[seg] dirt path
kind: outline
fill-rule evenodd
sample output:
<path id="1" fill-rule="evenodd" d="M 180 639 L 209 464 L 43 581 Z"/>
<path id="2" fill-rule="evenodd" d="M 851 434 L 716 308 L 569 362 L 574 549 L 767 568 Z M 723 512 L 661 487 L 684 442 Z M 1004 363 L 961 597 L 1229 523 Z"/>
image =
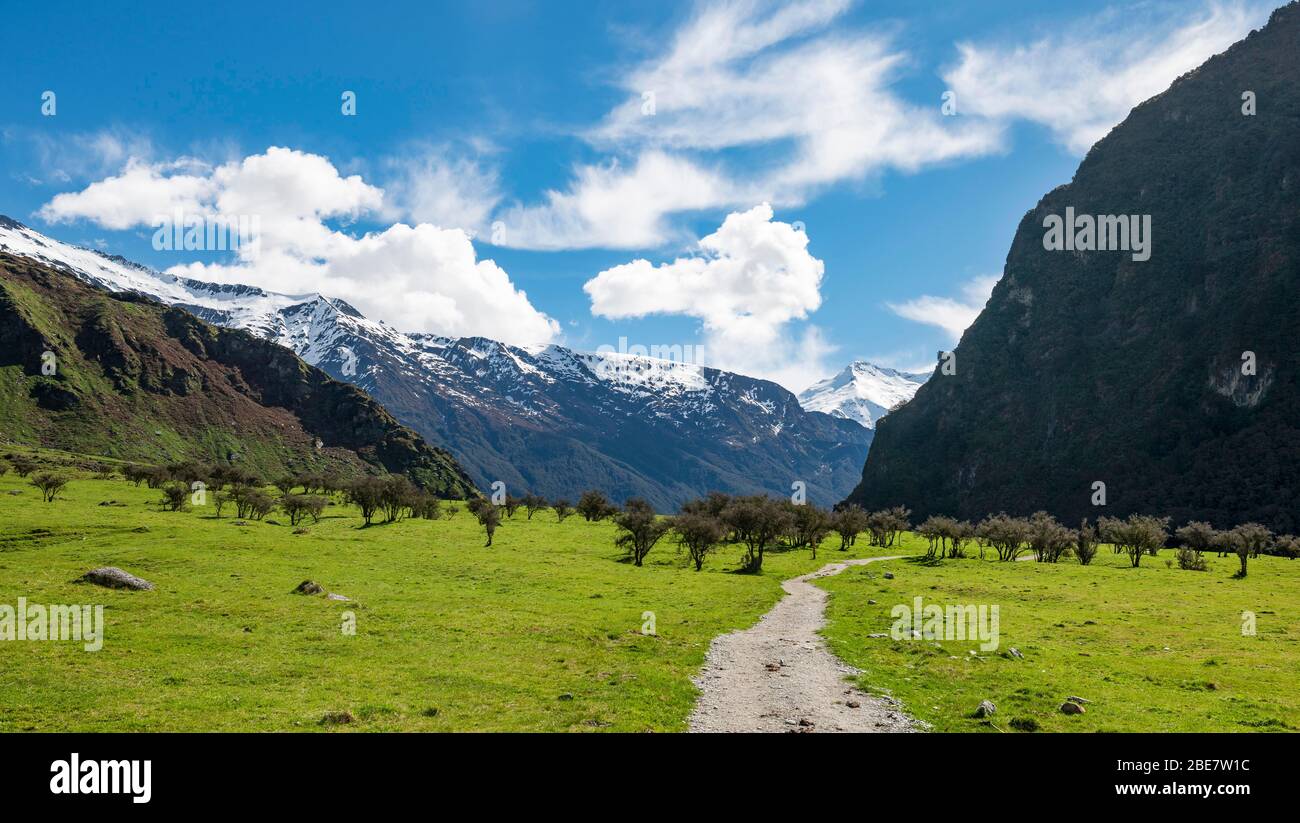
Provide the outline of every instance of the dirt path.
<path id="1" fill-rule="evenodd" d="M 807 581 L 840 573 L 850 566 L 900 558 L 882 557 L 833 562 L 814 572 L 782 582 L 786 595 L 754 627 L 717 637 L 712 642 L 703 668 L 694 681 L 702 692 L 688 723 L 691 732 L 909 732 L 918 730 L 913 720 L 902 713 L 897 703 L 887 698 L 871 696 L 851 686 L 845 678 L 858 672 L 833 655 L 818 632 L 824 626 L 827 592 Z"/>

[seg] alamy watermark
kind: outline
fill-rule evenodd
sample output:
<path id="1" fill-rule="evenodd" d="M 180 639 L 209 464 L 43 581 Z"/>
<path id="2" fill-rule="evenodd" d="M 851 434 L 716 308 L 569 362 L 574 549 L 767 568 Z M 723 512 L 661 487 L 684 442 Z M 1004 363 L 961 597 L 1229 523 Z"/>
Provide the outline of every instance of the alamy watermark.
<path id="1" fill-rule="evenodd" d="M 16 607 L 6 604 L 0 604 L 0 641 L 65 641 L 82 642 L 84 650 L 90 652 L 100 651 L 103 644 L 103 605 L 28 604 L 26 597 L 19 597 Z"/>
<path id="2" fill-rule="evenodd" d="M 1050 213 L 1042 222 L 1046 231 L 1043 238 L 1043 248 L 1050 251 L 1131 251 L 1133 261 L 1144 262 L 1150 259 L 1152 242 L 1151 215 L 1098 215 L 1076 214 L 1073 207 L 1066 207 L 1064 217 Z"/>
<path id="3" fill-rule="evenodd" d="M 980 643 L 979 649 L 986 652 L 994 651 L 998 648 L 1000 640 L 999 605 L 952 605 L 924 604 L 921 596 L 916 596 L 911 605 L 901 604 L 892 607 L 890 615 L 895 621 L 891 628 L 890 636 L 895 640 L 919 639 L 957 641 L 976 640 Z"/>
<path id="4" fill-rule="evenodd" d="M 606 344 L 599 346 L 596 350 L 596 354 L 601 355 L 615 354 L 626 355 L 630 358 L 648 358 L 666 361 L 677 364 L 703 366 L 704 347 L 700 345 L 686 344 L 653 344 L 649 346 L 638 344 L 629 345 L 627 336 L 620 336 L 617 347 Z M 601 357 L 595 368 L 599 376 L 607 378 L 626 373 L 642 371 L 646 364 L 636 360 L 612 357 Z"/>
<path id="5" fill-rule="evenodd" d="M 159 214 L 150 223 L 155 229 L 152 240 L 153 248 L 158 251 L 228 251 L 243 252 L 245 257 L 256 256 L 260 231 L 260 215 L 221 215 L 187 214 L 177 209 L 171 215 Z"/>

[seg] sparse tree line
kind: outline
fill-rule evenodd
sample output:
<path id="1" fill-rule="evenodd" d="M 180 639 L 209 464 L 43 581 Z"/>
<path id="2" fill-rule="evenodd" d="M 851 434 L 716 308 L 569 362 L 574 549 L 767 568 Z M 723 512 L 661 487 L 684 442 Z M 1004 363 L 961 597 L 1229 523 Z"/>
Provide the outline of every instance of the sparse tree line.
<path id="1" fill-rule="evenodd" d="M 1101 517 L 1095 526 L 1084 520 L 1078 529 L 1069 529 L 1044 511 L 1019 519 L 1003 514 L 992 515 L 975 524 L 942 516 L 931 516 L 917 526 L 916 533 L 928 541 L 930 558 L 963 557 L 967 545 L 972 541 L 978 546 L 981 559 L 989 551 L 995 552 L 999 561 L 1015 561 L 1024 556 L 1033 556 L 1038 562 L 1055 563 L 1071 555 L 1083 566 L 1092 562 L 1101 543 L 1110 544 L 1114 553 L 1126 555 L 1132 567 L 1139 567 L 1144 556 L 1155 556 L 1170 543 L 1170 519 L 1137 514 L 1124 518 Z M 1277 535 L 1258 523 L 1247 523 L 1228 530 L 1217 530 L 1205 522 L 1194 521 L 1172 532 L 1177 544 L 1174 558 L 1181 569 L 1203 571 L 1209 567 L 1203 555 L 1208 551 L 1217 551 L 1220 557 L 1235 553 L 1241 562 L 1239 577 L 1246 576 L 1248 560 L 1265 553 L 1294 559 L 1300 556 L 1300 538 L 1288 535 Z"/>
<path id="2" fill-rule="evenodd" d="M 724 545 L 743 545 L 742 570 L 760 572 L 766 551 L 808 548 L 815 559 L 820 544 L 832 533 L 840 539 L 839 550 L 846 551 L 865 533 L 871 546 L 892 547 L 912 527 L 909 510 L 900 506 L 869 513 L 854 504 L 830 510 L 761 495 L 734 496 L 719 492 L 685 502 L 676 516 L 660 517 L 646 500 L 631 497 L 620 507 L 599 490 L 588 490 L 574 503 L 564 497 L 549 501 L 538 494 L 506 495 L 500 504 L 479 496 L 466 505 L 484 529 L 490 547 L 497 528 L 523 510 L 528 521 L 549 508 L 560 523 L 576 513 L 589 523 L 612 520 L 617 528 L 616 544 L 637 567 L 667 535 L 700 571 L 707 557 Z M 219 519 L 231 507 L 239 519 L 262 520 L 278 508 L 297 526 L 309 518 L 315 523 L 338 498 L 358 508 L 365 526 L 411 518 L 432 520 L 454 516 L 459 508 L 414 485 L 405 475 L 345 477 L 321 473 L 286 474 L 270 483 L 244 468 L 187 461 L 165 465 L 126 464 L 119 469 L 127 481 L 162 491 L 161 508 L 180 512 L 188 507 L 196 483 L 202 483 Z M 1063 525 L 1044 511 L 1025 518 L 999 513 L 974 523 L 940 515 L 930 516 L 914 527 L 915 533 L 927 541 L 927 558 L 964 558 L 973 546 L 983 560 L 989 552 L 1005 563 L 1032 556 L 1039 562 L 1054 563 L 1071 556 L 1084 566 L 1092 562 L 1103 543 L 1138 567 L 1143 557 L 1155 556 L 1170 543 L 1170 519 L 1137 514 L 1124 518 L 1102 517 L 1092 526 L 1086 518 L 1076 530 Z M 1206 571 L 1205 553 L 1236 554 L 1242 566 L 1236 576 L 1246 577 L 1249 559 L 1268 554 L 1294 559 L 1300 556 L 1300 537 L 1275 534 L 1256 522 L 1221 531 L 1202 521 L 1193 521 L 1173 531 L 1176 561 L 1180 569 Z M 10 453 L 0 460 L 0 477 L 11 471 L 38 487 L 45 502 L 52 502 L 70 481 L 64 473 L 43 470 L 35 459 Z M 113 477 L 112 467 L 99 466 L 97 478 Z M 269 487 L 279 490 L 279 498 L 265 491 Z"/>
<path id="3" fill-rule="evenodd" d="M 582 494 L 576 505 L 566 498 L 558 498 L 549 502 L 545 497 L 531 493 L 522 496 L 506 495 L 498 504 L 487 498 L 475 498 L 468 501 L 467 508 L 484 528 L 486 536 L 486 546 L 491 546 L 497 529 L 505 519 L 513 519 L 521 509 L 525 512 L 527 520 L 531 521 L 536 514 L 549 509 L 555 514 L 558 523 L 577 513 L 589 522 L 597 522 L 615 515 L 621 511 L 618 506 L 610 502 L 602 492 L 591 490 Z"/>
<path id="4" fill-rule="evenodd" d="M 716 492 L 684 503 L 676 516 L 659 517 L 647 501 L 631 498 L 611 516 L 618 530 L 615 541 L 635 566 L 641 566 L 649 553 L 665 536 L 672 540 L 697 571 L 701 570 L 708 556 L 727 544 L 743 546 L 741 571 L 760 573 L 766 552 L 774 550 L 809 549 L 814 559 L 823 540 L 834 533 L 839 539 L 841 550 L 848 550 L 862 534 L 867 534 L 872 545 L 891 546 L 908 527 L 907 510 L 899 508 L 871 514 L 854 505 L 836 511 L 761 495 L 735 496 Z"/>

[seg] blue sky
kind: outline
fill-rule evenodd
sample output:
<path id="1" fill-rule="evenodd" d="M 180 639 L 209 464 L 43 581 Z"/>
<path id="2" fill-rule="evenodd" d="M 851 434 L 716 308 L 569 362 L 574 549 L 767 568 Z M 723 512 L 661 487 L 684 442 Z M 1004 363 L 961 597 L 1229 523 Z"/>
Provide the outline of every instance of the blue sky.
<path id="1" fill-rule="evenodd" d="M 223 2 L 184 12 L 173 4 L 141 4 L 129 13 L 67 2 L 8 7 L 0 47 L 6 80 L 0 87 L 0 210 L 54 236 L 201 278 L 253 283 L 284 292 L 322 291 L 349 299 L 368 314 L 408 330 L 483 334 L 518 343 L 558 342 L 584 349 L 628 343 L 701 345 L 706 363 L 776 379 L 795 392 L 857 358 L 913 369 L 952 345 L 1000 271 L 1016 224 L 1045 192 L 1069 180 L 1087 147 L 1138 103 L 1265 21 L 1269 2 L 1002 2 L 588 3 L 501 2 L 384 4 L 371 8 L 318 3 L 293 12 L 268 3 Z M 149 218 L 183 205 L 186 212 L 260 215 L 263 240 L 256 260 L 219 252 L 156 250 Z M 356 116 L 341 112 L 343 91 L 356 92 Z M 46 90 L 56 93 L 54 116 L 41 113 Z M 948 91 L 955 93 L 955 115 L 940 109 Z"/>

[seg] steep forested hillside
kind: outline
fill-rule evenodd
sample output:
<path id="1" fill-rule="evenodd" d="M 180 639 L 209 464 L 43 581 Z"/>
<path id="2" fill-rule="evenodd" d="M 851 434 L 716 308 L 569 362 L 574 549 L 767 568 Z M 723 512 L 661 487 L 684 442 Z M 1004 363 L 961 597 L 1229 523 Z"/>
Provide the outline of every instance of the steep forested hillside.
<path id="1" fill-rule="evenodd" d="M 970 517 L 1000 510 L 1023 514 L 1041 508 L 1067 518 L 1142 511 L 1227 525 L 1253 519 L 1290 532 L 1300 527 L 1300 389 L 1296 340 L 1300 325 L 1300 6 L 1277 10 L 1269 25 L 1175 82 L 1168 91 L 1139 106 L 1087 155 L 1071 183 L 1048 194 L 1021 220 L 1002 277 L 985 309 L 956 348 L 956 374 L 936 374 L 908 406 L 881 421 L 859 485 L 848 499 L 872 507 L 902 503 L 921 515 L 938 512 Z M 1049 251 L 1044 248 L 1044 217 L 1064 214 L 1068 206 L 1083 215 L 1151 215 L 1152 247 L 1146 262 L 1122 251 Z M 1106 483 L 1106 508 L 1092 505 L 1096 482 Z"/>

